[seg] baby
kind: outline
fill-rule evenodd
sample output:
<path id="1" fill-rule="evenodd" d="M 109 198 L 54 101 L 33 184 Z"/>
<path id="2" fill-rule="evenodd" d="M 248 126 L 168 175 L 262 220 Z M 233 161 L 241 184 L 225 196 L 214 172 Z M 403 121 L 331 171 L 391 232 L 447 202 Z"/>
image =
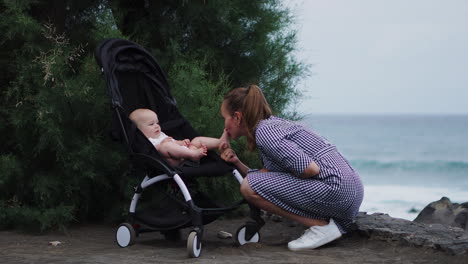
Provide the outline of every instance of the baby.
<path id="1" fill-rule="evenodd" d="M 181 140 L 176 140 L 162 132 L 157 115 L 155 112 L 149 109 L 136 109 L 128 116 L 137 126 L 144 135 L 148 138 L 158 151 L 171 165 L 176 166 L 181 164 L 185 159 L 189 159 L 193 161 L 198 161 L 202 157 L 207 155 L 207 150 L 217 149 L 220 144 L 227 143 L 229 139 L 226 130 L 219 139 L 207 137 L 195 137 L 191 142 L 189 139 Z"/>

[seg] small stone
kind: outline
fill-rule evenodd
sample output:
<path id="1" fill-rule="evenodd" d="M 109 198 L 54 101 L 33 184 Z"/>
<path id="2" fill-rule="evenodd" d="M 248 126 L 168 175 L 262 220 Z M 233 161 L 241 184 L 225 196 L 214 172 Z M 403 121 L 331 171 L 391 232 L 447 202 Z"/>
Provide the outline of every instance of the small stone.
<path id="1" fill-rule="evenodd" d="M 282 222 L 282 217 L 277 215 L 272 215 L 271 218 L 272 221 L 277 222 Z"/>
<path id="2" fill-rule="evenodd" d="M 48 243 L 48 245 L 55 246 L 57 246 L 61 244 L 63 242 L 57 241 L 52 241 Z"/>
<path id="3" fill-rule="evenodd" d="M 217 234 L 218 238 L 224 239 L 231 238 L 232 238 L 232 234 L 228 232 L 224 231 L 219 231 Z"/>

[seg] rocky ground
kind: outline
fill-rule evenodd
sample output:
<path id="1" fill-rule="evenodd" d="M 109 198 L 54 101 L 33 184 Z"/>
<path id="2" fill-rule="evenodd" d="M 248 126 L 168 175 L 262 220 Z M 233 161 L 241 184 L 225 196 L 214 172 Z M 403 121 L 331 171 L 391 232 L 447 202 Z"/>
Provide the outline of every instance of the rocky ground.
<path id="1" fill-rule="evenodd" d="M 461 228 L 436 223 L 432 224 L 427 224 L 410 221 L 402 219 L 393 218 L 386 214 L 376 214 L 368 215 L 364 213 L 360 213 L 356 219 L 355 232 L 361 236 L 380 241 L 385 241 L 398 244 L 403 246 L 406 245 L 412 247 L 419 247 L 439 250 L 447 253 L 451 255 L 468 255 L 468 232 Z"/>
<path id="2" fill-rule="evenodd" d="M 278 222 L 271 218 L 267 218 L 267 224 L 261 229 L 261 243 L 237 246 L 233 238 L 218 238 L 218 231 L 225 231 L 233 234 L 247 219 L 222 219 L 205 226 L 202 255 L 196 259 L 187 258 L 186 239 L 189 230 L 184 230 L 183 235 L 184 240 L 176 242 L 167 242 L 160 233 L 146 233 L 138 237 L 135 245 L 127 248 L 120 248 L 114 243 L 115 227 L 106 225 L 88 225 L 72 227 L 67 234 L 53 232 L 42 235 L 25 234 L 12 231 L 0 231 L 0 262 L 4 264 L 11 263 L 134 263 L 142 264 L 153 263 L 331 263 L 468 263 L 468 234 L 459 228 L 450 228 L 446 226 L 421 224 L 399 219 L 395 219 L 383 214 L 367 215 L 363 213 L 358 217 L 354 232 L 326 246 L 315 250 L 292 252 L 287 249 L 287 242 L 303 233 L 303 228 L 297 225 L 292 227 L 286 222 Z M 57 246 L 49 245 L 50 241 L 61 241 Z"/>

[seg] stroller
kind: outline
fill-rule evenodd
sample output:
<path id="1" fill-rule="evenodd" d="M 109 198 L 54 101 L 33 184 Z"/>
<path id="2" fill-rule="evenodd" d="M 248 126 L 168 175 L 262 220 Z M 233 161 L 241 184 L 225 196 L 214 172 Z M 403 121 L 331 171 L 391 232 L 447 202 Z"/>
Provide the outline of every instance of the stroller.
<path id="1" fill-rule="evenodd" d="M 151 143 L 128 117 L 131 112 L 138 108 L 149 108 L 158 114 L 161 127 L 164 132 L 176 139 L 192 139 L 199 135 L 179 112 L 175 101 L 170 92 L 170 88 L 165 75 L 151 54 L 140 46 L 130 41 L 121 39 L 106 39 L 96 47 L 95 57 L 104 75 L 111 100 L 113 121 L 112 137 L 124 143 L 128 150 L 133 171 L 132 175 L 144 178 L 135 190 L 128 213 L 127 220 L 118 227 L 116 233 L 116 242 L 122 248 L 133 244 L 140 233 L 160 231 L 167 239 L 176 239 L 182 228 L 191 228 L 187 241 L 187 249 L 189 257 L 199 257 L 201 253 L 203 232 L 204 225 L 212 222 L 227 212 L 236 209 L 246 201 L 242 200 L 230 206 L 221 206 L 200 194 L 192 195 L 189 189 L 192 181 L 198 177 L 214 177 L 232 173 L 240 185 L 242 178 L 239 172 L 226 163 L 214 151 L 209 151 L 207 156 L 202 158 L 198 166 L 170 166 Z M 265 224 L 258 208 L 250 206 L 250 215 L 252 219 L 238 229 L 235 238 L 239 245 L 260 241 L 259 229 Z M 137 207 L 140 198 L 145 189 L 149 191 L 157 188 L 158 196 L 163 197 L 153 206 Z"/>

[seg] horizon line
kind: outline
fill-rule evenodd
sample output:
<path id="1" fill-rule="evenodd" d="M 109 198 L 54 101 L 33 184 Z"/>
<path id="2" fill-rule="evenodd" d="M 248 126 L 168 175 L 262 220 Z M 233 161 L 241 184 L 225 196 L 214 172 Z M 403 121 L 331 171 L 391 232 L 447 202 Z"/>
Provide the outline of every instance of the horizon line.
<path id="1" fill-rule="evenodd" d="M 468 116 L 468 113 L 440 113 L 432 112 L 428 113 L 414 112 L 403 112 L 399 113 L 391 112 L 379 112 L 375 113 L 367 112 L 313 112 L 305 113 L 298 111 L 297 113 L 300 115 L 306 116 L 311 115 L 342 115 L 351 116 Z"/>

